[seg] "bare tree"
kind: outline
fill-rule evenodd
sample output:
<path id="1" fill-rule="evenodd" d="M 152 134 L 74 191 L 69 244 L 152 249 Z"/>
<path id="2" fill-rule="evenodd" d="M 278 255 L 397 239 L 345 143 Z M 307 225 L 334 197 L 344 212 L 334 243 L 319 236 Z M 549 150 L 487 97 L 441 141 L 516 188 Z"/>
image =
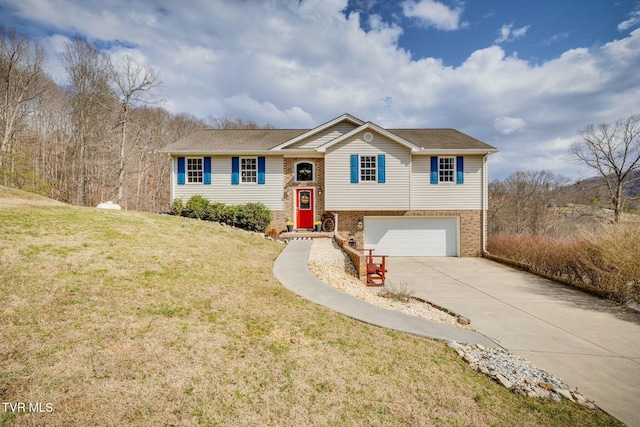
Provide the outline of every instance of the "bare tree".
<path id="1" fill-rule="evenodd" d="M 1 133 L 0 146 L 0 173 L 6 166 L 7 157 L 12 153 L 11 139 L 18 121 L 22 119 L 28 110 L 27 106 L 44 92 L 44 87 L 40 84 L 43 74 L 43 63 L 45 59 L 44 49 L 39 43 L 30 40 L 25 36 L 12 29 L 6 30 L 0 26 L 0 129 Z M 7 185 L 7 177 L 5 173 L 4 181 Z"/>
<path id="2" fill-rule="evenodd" d="M 130 109 L 141 104 L 148 104 L 157 101 L 154 91 L 160 84 L 159 77 L 155 70 L 148 66 L 143 66 L 135 63 L 131 57 L 127 56 L 124 62 L 120 64 L 114 64 L 112 61 L 112 75 L 115 92 L 118 98 L 119 106 L 120 145 L 119 148 L 118 177 L 116 189 L 118 203 L 122 204 L 124 199 L 125 183 L 125 177 L 127 162 L 127 156 L 126 152 L 127 144 L 127 128 L 130 123 Z"/>
<path id="3" fill-rule="evenodd" d="M 223 115 L 225 116 L 214 118 L 213 116 L 209 116 L 207 121 L 210 126 L 217 129 L 274 129 L 275 127 L 269 123 L 262 125 L 260 125 L 256 122 L 252 120 L 245 120 L 238 117 L 234 117 L 230 115 Z"/>
<path id="4" fill-rule="evenodd" d="M 489 216 L 488 221 L 491 234 L 504 233 L 519 233 L 546 234 L 553 225 L 549 220 L 550 214 L 549 207 L 555 205 L 562 204 L 561 198 L 562 189 L 568 182 L 568 178 L 543 170 L 541 171 L 518 171 L 513 173 L 503 181 L 492 181 L 489 185 Z"/>
<path id="5" fill-rule="evenodd" d="M 72 42 L 67 44 L 61 56 L 62 62 L 70 77 L 70 84 L 68 88 L 70 95 L 71 109 L 75 146 L 70 157 L 72 162 L 72 176 L 67 177 L 73 181 L 76 188 L 75 200 L 69 200 L 79 205 L 94 204 L 104 198 L 104 190 L 108 181 L 106 164 L 110 163 L 109 154 L 105 150 L 114 99 L 109 83 L 110 59 L 84 38 L 76 37 Z"/>
<path id="6" fill-rule="evenodd" d="M 631 115 L 618 119 L 614 124 L 604 123 L 597 126 L 589 125 L 578 133 L 582 139 L 573 143 L 570 148 L 571 152 L 578 161 L 595 170 L 604 180 L 614 212 L 614 222 L 618 224 L 625 200 L 623 186 L 630 183 L 633 171 L 640 170 L 640 115 Z"/>

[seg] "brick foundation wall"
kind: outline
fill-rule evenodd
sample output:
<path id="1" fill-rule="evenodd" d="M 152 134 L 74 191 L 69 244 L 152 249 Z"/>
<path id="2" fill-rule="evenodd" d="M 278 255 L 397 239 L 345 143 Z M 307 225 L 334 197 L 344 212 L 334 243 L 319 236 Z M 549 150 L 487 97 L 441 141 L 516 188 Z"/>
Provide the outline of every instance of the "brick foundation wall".
<path id="1" fill-rule="evenodd" d="M 366 262 L 366 258 L 365 254 L 354 249 L 349 246 L 348 240 L 336 233 L 335 235 L 335 239 L 345 252 L 350 258 L 356 270 L 359 279 L 366 283 L 367 279 Z"/>
<path id="2" fill-rule="evenodd" d="M 482 224 L 484 220 L 484 216 L 482 210 L 462 210 L 460 211 L 335 211 L 338 215 L 338 230 L 341 235 L 347 239 L 351 236 L 356 237 L 357 248 L 364 248 L 364 230 L 358 230 L 357 224 L 358 220 L 364 220 L 364 216 L 403 216 L 407 217 L 411 216 L 428 217 L 460 217 L 460 254 L 464 257 L 482 256 L 483 244 Z"/>

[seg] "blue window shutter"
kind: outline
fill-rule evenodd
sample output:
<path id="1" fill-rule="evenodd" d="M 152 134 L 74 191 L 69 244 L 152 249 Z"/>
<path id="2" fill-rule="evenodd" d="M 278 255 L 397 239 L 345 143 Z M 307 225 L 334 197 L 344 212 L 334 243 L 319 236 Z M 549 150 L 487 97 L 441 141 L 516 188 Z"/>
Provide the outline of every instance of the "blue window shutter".
<path id="1" fill-rule="evenodd" d="M 385 183 L 386 179 L 386 174 L 385 155 L 383 154 L 378 154 L 377 160 L 378 162 L 378 168 L 377 173 L 378 171 L 378 180 L 377 178 L 378 183 Z"/>
<path id="2" fill-rule="evenodd" d="M 234 185 L 238 185 L 240 181 L 240 172 L 239 157 L 232 157 L 232 169 L 231 184 Z"/>
<path id="3" fill-rule="evenodd" d="M 212 184 L 211 183 L 211 157 L 204 157 L 203 162 L 204 171 L 203 178 L 203 184 L 208 185 Z"/>
<path id="4" fill-rule="evenodd" d="M 356 154 L 352 154 L 350 158 L 351 174 L 351 183 L 358 183 L 359 181 L 359 173 L 358 168 L 359 156 Z"/>
<path id="5" fill-rule="evenodd" d="M 258 170 L 257 183 L 260 184 L 265 184 L 265 168 L 266 166 L 265 157 L 258 157 Z"/>
<path id="6" fill-rule="evenodd" d="M 433 184 L 438 184 L 438 157 L 436 156 L 432 156 L 431 159 L 431 164 L 430 183 Z"/>
<path id="7" fill-rule="evenodd" d="M 185 158 L 183 157 L 178 157 L 177 161 L 178 165 L 177 181 L 178 185 L 184 185 L 186 180 L 185 173 Z"/>
<path id="8" fill-rule="evenodd" d="M 456 159 L 456 184 L 463 184 L 464 182 L 464 178 L 463 157 L 461 156 L 457 156 Z"/>

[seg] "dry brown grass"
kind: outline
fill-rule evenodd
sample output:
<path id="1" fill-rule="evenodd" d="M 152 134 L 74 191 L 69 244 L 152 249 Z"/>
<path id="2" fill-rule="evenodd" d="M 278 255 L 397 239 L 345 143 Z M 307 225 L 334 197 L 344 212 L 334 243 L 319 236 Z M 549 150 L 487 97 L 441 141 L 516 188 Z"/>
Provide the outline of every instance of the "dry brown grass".
<path id="1" fill-rule="evenodd" d="M 531 266 L 532 271 L 573 281 L 595 287 L 610 298 L 622 303 L 640 303 L 640 264 L 637 259 L 640 252 L 640 223 L 630 221 L 626 223 L 603 225 L 597 233 L 584 233 L 580 238 L 568 239 L 557 239 L 545 236 L 529 235 L 496 235 L 489 238 L 487 248 L 491 254 L 508 258 Z"/>
<path id="2" fill-rule="evenodd" d="M 0 411 L 0 425 L 352 425 L 440 425 L 463 426 L 500 425 L 616 425 L 614 420 L 600 412 L 586 410 L 570 404 L 538 401 L 516 396 L 471 370 L 445 344 L 368 326 L 307 302 L 281 287 L 270 272 L 282 246 L 255 236 L 200 221 L 133 212 L 103 211 L 87 208 L 24 205 L 0 208 L 0 402 L 51 402 L 53 413 L 16 413 Z"/>

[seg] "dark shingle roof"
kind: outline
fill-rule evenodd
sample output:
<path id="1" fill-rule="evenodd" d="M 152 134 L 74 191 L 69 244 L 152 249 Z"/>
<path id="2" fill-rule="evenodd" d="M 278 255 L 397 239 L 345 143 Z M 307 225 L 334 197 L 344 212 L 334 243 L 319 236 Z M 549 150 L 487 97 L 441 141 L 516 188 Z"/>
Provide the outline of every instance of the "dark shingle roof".
<path id="1" fill-rule="evenodd" d="M 205 129 L 191 134 L 163 148 L 161 152 L 180 153 L 189 153 L 249 151 L 265 151 L 305 133 L 309 129 Z M 495 147 L 467 135 L 454 129 L 389 129 L 390 132 L 424 149 L 433 150 L 453 150 L 457 149 L 466 150 L 480 150 L 495 151 Z"/>
<path id="2" fill-rule="evenodd" d="M 207 129 L 195 132 L 163 148 L 161 152 L 203 152 L 208 151 L 212 152 L 221 151 L 258 151 L 267 150 L 308 131 L 307 129 Z"/>
<path id="3" fill-rule="evenodd" d="M 424 149 L 459 149 L 496 150 L 496 148 L 479 140 L 454 129 L 389 129 L 390 132 Z"/>

